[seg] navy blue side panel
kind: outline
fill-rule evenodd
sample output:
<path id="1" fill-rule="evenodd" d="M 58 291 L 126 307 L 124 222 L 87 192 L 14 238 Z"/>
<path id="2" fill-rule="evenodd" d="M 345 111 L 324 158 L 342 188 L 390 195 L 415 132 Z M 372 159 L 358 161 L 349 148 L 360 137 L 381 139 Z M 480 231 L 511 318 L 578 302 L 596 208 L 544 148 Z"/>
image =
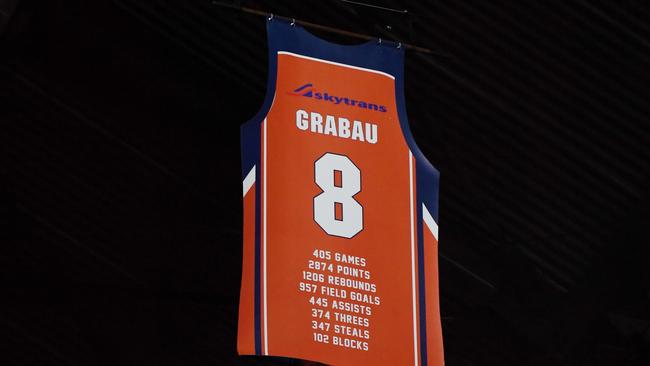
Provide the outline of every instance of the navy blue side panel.
<path id="1" fill-rule="evenodd" d="M 428 361 L 427 352 L 427 345 L 426 318 L 427 314 L 426 309 L 426 291 L 425 274 L 424 251 L 424 244 L 423 229 L 424 229 L 422 204 L 418 204 L 417 213 L 417 218 L 418 266 L 418 282 L 419 304 L 420 347 L 421 361 L 421 366 L 427 366 Z"/>
<path id="2" fill-rule="evenodd" d="M 253 167 L 259 165 L 260 155 L 260 128 L 259 124 L 247 123 L 241 126 L 240 131 L 241 156 L 242 172 L 242 181 L 246 177 Z M 256 177 L 259 177 L 258 172 L 256 172 Z"/>
<path id="3" fill-rule="evenodd" d="M 418 150 L 420 157 L 417 156 L 416 151 L 413 151 L 414 156 L 416 156 L 416 165 L 417 181 L 416 185 L 418 202 L 420 209 L 423 202 L 437 224 L 439 224 L 439 173 L 424 157 L 422 153 Z"/>
<path id="4" fill-rule="evenodd" d="M 420 335 L 420 343 L 422 360 L 421 365 L 427 366 L 427 361 L 426 306 L 426 293 L 427 285 L 425 281 L 424 238 L 424 234 L 425 226 L 423 212 L 423 204 L 425 205 L 435 221 L 438 223 L 438 204 L 439 174 L 424 157 L 416 157 L 416 193 L 417 215 L 417 234 L 418 256 L 418 268 L 419 272 L 418 281 L 419 303 Z M 419 149 L 417 152 L 422 155 Z M 413 151 L 414 155 L 417 153 Z"/>
<path id="5" fill-rule="evenodd" d="M 423 212 L 423 203 L 436 222 L 438 222 L 438 197 L 439 175 L 438 171 L 434 169 L 426 159 L 416 157 L 416 188 L 417 220 L 418 272 L 419 312 L 420 328 L 420 345 L 422 358 L 421 363 L 422 366 L 427 366 L 427 346 L 426 319 L 427 315 L 426 308 L 426 293 L 427 285 L 425 281 L 424 239 L 424 234 L 425 226 Z"/>
<path id="6" fill-rule="evenodd" d="M 262 355 L 261 330 L 261 214 L 261 183 L 262 174 L 261 159 L 261 124 L 271 108 L 275 96 L 277 61 L 277 41 L 278 37 L 270 22 L 267 22 L 268 60 L 268 70 L 267 89 L 263 105 L 255 116 L 240 127 L 241 148 L 242 181 L 255 166 L 256 185 L 255 196 L 255 231 L 254 288 L 255 294 L 254 299 L 255 355 Z"/>
<path id="7" fill-rule="evenodd" d="M 255 330 L 255 353 L 261 355 L 261 335 L 260 328 L 261 324 L 260 317 L 260 244 L 260 201 L 261 190 L 260 188 L 261 168 L 260 164 L 261 140 L 260 124 L 250 121 L 241 127 L 242 180 L 255 166 L 255 177 L 256 175 L 255 190 L 255 265 L 254 263 L 255 272 L 254 276 L 255 280 L 254 288 L 255 288 L 254 304 L 255 320 L 254 318 Z"/>

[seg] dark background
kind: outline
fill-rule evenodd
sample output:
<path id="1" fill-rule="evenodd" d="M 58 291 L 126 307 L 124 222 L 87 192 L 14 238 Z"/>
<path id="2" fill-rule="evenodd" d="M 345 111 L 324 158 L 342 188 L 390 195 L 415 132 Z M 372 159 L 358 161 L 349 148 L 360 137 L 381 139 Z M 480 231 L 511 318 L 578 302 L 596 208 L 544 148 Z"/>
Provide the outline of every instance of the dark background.
<path id="1" fill-rule="evenodd" d="M 264 19 L 200 0 L 153 1 L 123 0 L 0 0 L 0 99 L 0 365 L 273 365 L 284 361 L 237 356 L 235 349 L 237 308 L 241 263 L 241 176 L 239 154 L 239 125 L 254 115 L 262 102 L 267 76 Z M 334 0 L 313 1 L 253 1 L 229 2 L 304 20 L 431 48 L 442 56 L 407 52 L 406 89 L 410 121 L 416 140 L 431 162 L 441 171 L 440 257 L 441 301 L 447 365 L 650 365 L 650 259 L 648 235 L 650 132 L 648 89 L 650 78 L 650 7 L 643 1 L 372 1 L 381 5 L 410 11 L 406 14 L 371 9 Z M 315 32 L 332 41 L 353 43 L 357 40 Z"/>

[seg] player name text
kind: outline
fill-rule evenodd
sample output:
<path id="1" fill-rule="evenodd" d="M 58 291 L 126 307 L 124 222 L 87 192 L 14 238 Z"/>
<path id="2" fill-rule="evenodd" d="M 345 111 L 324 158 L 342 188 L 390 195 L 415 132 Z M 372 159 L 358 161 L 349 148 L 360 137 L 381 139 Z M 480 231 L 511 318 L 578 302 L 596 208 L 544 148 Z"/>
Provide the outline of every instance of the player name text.
<path id="1" fill-rule="evenodd" d="M 308 112 L 304 110 L 296 110 L 296 127 L 301 130 L 319 134 L 328 135 L 363 142 L 367 142 L 372 144 L 376 144 L 378 140 L 378 128 L 376 124 L 354 120 L 351 121 L 347 118 L 321 114 L 316 112 Z"/>

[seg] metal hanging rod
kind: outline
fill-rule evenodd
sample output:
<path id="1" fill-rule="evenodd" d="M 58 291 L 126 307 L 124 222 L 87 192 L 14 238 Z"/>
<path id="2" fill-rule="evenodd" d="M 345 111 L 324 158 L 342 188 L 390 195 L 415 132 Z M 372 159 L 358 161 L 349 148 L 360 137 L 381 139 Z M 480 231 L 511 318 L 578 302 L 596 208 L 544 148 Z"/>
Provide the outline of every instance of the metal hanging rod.
<path id="1" fill-rule="evenodd" d="M 359 2 L 355 1 L 345 0 L 340 0 L 341 2 L 362 6 L 368 7 L 376 9 L 388 11 L 398 13 L 405 14 L 409 13 L 407 9 L 400 10 L 376 5 L 372 4 Z"/>
<path id="2" fill-rule="evenodd" d="M 219 6 L 241 11 L 245 13 L 266 17 L 272 17 L 290 21 L 293 23 L 299 24 L 305 27 L 320 30 L 326 32 L 364 40 L 369 40 L 377 38 L 364 34 L 349 31 L 314 23 L 283 16 L 274 15 L 274 14 L 250 8 L 217 1 L 212 1 L 213 5 Z M 399 43 L 400 47 L 402 47 L 419 53 L 440 56 L 448 58 L 451 58 L 451 56 L 441 53 L 433 51 L 427 48 L 405 43 Z"/>

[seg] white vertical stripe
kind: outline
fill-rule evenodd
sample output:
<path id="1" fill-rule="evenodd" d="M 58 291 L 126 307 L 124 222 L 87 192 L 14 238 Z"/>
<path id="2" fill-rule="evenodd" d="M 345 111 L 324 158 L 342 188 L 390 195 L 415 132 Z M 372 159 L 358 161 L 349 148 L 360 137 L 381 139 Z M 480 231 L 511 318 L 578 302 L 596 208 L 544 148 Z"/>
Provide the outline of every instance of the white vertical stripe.
<path id="1" fill-rule="evenodd" d="M 263 161 L 263 208 L 264 206 L 263 216 L 263 287 L 264 309 L 263 307 L 264 317 L 264 354 L 268 356 L 268 331 L 267 298 L 267 179 L 268 175 L 267 172 L 268 168 L 267 163 L 267 120 L 265 117 L 264 121 L 263 138 L 264 142 Z"/>
<path id="2" fill-rule="evenodd" d="M 413 193 L 413 177 L 412 154 L 409 149 L 409 158 L 408 162 L 409 166 L 409 176 L 410 184 L 409 188 L 410 196 L 410 227 L 411 249 L 412 284 L 412 294 L 413 314 L 414 360 L 414 365 L 417 366 L 419 361 L 418 356 L 418 345 L 417 322 L 416 290 L 415 267 L 415 244 L 414 221 L 414 216 L 413 212 L 414 208 Z"/>
<path id="3" fill-rule="evenodd" d="M 423 210 L 423 218 L 429 229 L 432 233 L 437 241 L 438 239 L 438 225 L 435 221 L 430 213 L 426 207 L 423 202 L 422 206 Z"/>
<path id="4" fill-rule="evenodd" d="M 247 196 L 246 195 L 255 182 L 256 178 L 256 166 L 253 166 L 252 168 L 243 181 L 243 196 Z"/>

